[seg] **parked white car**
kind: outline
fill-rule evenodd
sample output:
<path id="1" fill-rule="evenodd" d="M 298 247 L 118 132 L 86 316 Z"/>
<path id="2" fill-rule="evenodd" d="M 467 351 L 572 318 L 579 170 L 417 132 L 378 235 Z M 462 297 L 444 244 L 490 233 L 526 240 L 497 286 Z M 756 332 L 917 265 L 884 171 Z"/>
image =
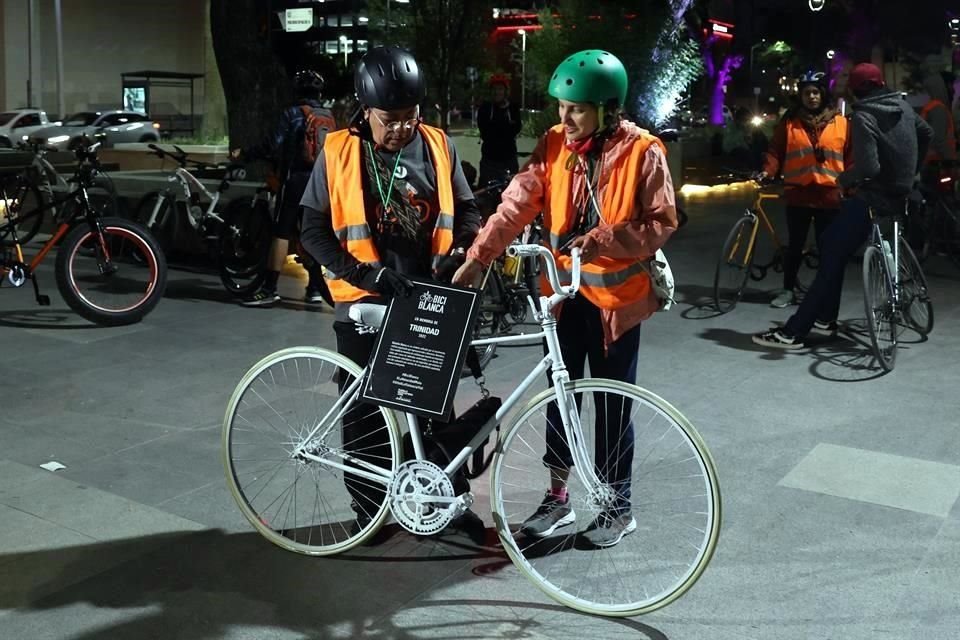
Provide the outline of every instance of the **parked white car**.
<path id="1" fill-rule="evenodd" d="M 11 148 L 26 140 L 33 132 L 49 127 L 55 123 L 49 122 L 47 115 L 44 111 L 33 109 L 19 109 L 0 113 L 0 148 Z"/>
<path id="2" fill-rule="evenodd" d="M 64 150 L 72 150 L 85 139 L 101 138 L 105 147 L 118 143 L 135 142 L 158 142 L 160 138 L 158 124 L 140 113 L 116 110 L 103 112 L 80 112 L 67 117 L 60 126 L 41 129 L 30 135 L 30 140 L 48 147 Z"/>

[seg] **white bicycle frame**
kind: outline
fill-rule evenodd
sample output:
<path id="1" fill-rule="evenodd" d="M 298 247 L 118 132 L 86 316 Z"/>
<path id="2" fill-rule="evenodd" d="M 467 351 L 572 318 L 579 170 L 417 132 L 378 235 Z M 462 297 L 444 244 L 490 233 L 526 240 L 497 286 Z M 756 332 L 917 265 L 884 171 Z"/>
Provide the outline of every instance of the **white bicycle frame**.
<path id="1" fill-rule="evenodd" d="M 540 245 L 510 245 L 506 252 L 513 257 L 542 257 L 554 295 L 540 297 L 540 311 L 535 312 L 543 330 L 536 333 L 488 338 L 472 341 L 471 346 L 515 343 L 546 340 L 547 353 L 503 403 L 501 407 L 476 435 L 443 469 L 449 478 L 486 439 L 538 377 L 551 368 L 553 387 L 557 390 L 556 399 L 573 462 L 574 470 L 580 480 L 594 495 L 598 494 L 603 484 L 596 474 L 586 446 L 576 405 L 571 395 L 561 392 L 571 379 L 562 358 L 557 332 L 557 320 L 551 311 L 564 300 L 574 297 L 579 289 L 581 269 L 580 250 L 576 247 L 572 252 L 572 283 L 564 287 L 560 282 L 555 259 L 550 250 Z M 389 487 L 393 472 L 352 456 L 344 451 L 333 451 L 324 446 L 319 446 L 320 456 L 308 450 L 318 448 L 315 443 L 322 443 L 356 401 L 362 383 L 367 372 L 365 367 L 296 449 L 292 455 L 314 461 Z M 404 412 L 416 459 L 422 460 L 426 457 L 417 416 Z M 455 502 L 457 498 L 438 498 L 436 502 Z M 339 457 L 343 462 L 331 461 L 330 454 Z"/>
<path id="2" fill-rule="evenodd" d="M 182 167 L 177 167 L 172 175 L 168 176 L 168 182 L 178 182 L 182 188 L 186 205 L 190 206 L 191 197 L 193 193 L 192 189 L 196 189 L 208 199 L 209 203 L 201 219 L 212 218 L 221 224 L 225 221 L 214 211 L 220 199 L 220 191 L 212 192 L 208 190 L 198 178 Z M 166 194 L 159 194 L 151 214 L 147 222 L 147 227 L 152 228 L 155 223 L 167 194 L 173 195 L 169 189 Z"/>

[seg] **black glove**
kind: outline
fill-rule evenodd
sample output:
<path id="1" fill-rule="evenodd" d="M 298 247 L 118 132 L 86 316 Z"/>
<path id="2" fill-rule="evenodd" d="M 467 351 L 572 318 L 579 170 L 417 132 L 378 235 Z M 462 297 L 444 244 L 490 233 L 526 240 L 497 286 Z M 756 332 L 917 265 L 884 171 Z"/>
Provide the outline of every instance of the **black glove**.
<path id="1" fill-rule="evenodd" d="M 407 297 L 412 293 L 414 286 L 410 280 L 396 271 L 386 267 L 378 269 L 374 268 L 369 270 L 362 278 L 360 287 L 368 291 L 375 291 L 386 296 L 400 296 Z"/>
<path id="2" fill-rule="evenodd" d="M 449 283 L 459 267 L 464 264 L 466 257 L 465 253 L 461 252 L 456 252 L 452 254 L 445 256 L 440 259 L 434 272 L 435 279 L 440 282 Z"/>

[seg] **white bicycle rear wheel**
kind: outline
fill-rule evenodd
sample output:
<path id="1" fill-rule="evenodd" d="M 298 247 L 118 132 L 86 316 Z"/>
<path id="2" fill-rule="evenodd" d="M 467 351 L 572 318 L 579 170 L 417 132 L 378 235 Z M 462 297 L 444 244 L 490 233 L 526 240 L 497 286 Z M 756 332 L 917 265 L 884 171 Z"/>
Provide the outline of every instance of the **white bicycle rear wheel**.
<path id="1" fill-rule="evenodd" d="M 229 488 L 244 515 L 261 535 L 282 548 L 310 555 L 328 555 L 342 552 L 367 540 L 381 525 L 389 512 L 386 486 L 335 467 L 327 462 L 342 463 L 345 451 L 390 472 L 397 468 L 402 450 L 395 414 L 387 409 L 361 404 L 321 429 L 317 436 L 304 443 L 313 428 L 326 416 L 340 396 L 340 385 L 350 384 L 361 372 L 361 368 L 345 357 L 325 349 L 297 346 L 271 354 L 249 370 L 234 391 L 226 412 L 223 430 L 223 457 Z M 345 440 L 343 428 L 353 429 L 360 424 L 370 428 L 361 435 L 352 434 Z M 297 456 L 294 452 L 302 446 L 323 461 Z M 366 496 L 358 505 L 357 491 Z"/>
<path id="2" fill-rule="evenodd" d="M 555 422 L 555 390 L 549 389 L 532 400 L 508 430 L 498 450 L 491 477 L 491 492 L 495 524 L 505 549 L 517 567 L 545 593 L 567 606 L 596 615 L 629 616 L 650 612 L 678 598 L 692 586 L 708 564 L 718 540 L 721 518 L 720 492 L 713 461 L 700 437 L 687 419 L 663 399 L 639 387 L 611 380 L 585 379 L 568 383 L 566 390 L 578 404 L 585 445 L 601 481 L 612 481 L 611 474 L 623 479 L 628 468 L 632 483 L 611 482 L 602 486 L 613 489 L 628 504 L 637 528 L 611 547 L 593 547 L 584 534 L 609 506 L 597 502 L 572 469 L 568 490 L 576 521 L 547 538 L 531 539 L 521 533 L 521 523 L 538 509 L 550 476 L 543 460 L 547 425 Z M 634 448 L 616 446 L 616 432 L 632 427 Z M 597 459 L 598 445 L 607 449 L 606 460 L 622 466 L 614 472 Z M 607 426 L 597 439 L 598 424 Z M 560 435 L 564 426 L 557 422 Z"/>

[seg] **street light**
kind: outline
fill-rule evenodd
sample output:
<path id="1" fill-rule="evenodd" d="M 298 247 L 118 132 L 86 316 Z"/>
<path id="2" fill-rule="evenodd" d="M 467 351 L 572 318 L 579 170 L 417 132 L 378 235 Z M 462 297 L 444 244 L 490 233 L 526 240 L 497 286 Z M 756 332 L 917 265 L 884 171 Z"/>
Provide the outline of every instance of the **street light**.
<path id="1" fill-rule="evenodd" d="M 339 36 L 339 41 L 343 48 L 344 61 L 345 69 L 348 65 L 348 38 L 344 35 Z"/>
<path id="2" fill-rule="evenodd" d="M 766 41 L 764 37 L 760 42 L 755 44 L 750 47 L 750 72 L 751 82 L 753 77 L 754 59 L 754 52 L 756 48 L 766 45 L 765 44 Z"/>
<path id="3" fill-rule="evenodd" d="M 525 62 L 526 40 L 527 35 L 525 29 L 519 29 L 518 32 L 521 37 L 522 43 L 521 74 L 521 112 L 525 110 Z"/>

